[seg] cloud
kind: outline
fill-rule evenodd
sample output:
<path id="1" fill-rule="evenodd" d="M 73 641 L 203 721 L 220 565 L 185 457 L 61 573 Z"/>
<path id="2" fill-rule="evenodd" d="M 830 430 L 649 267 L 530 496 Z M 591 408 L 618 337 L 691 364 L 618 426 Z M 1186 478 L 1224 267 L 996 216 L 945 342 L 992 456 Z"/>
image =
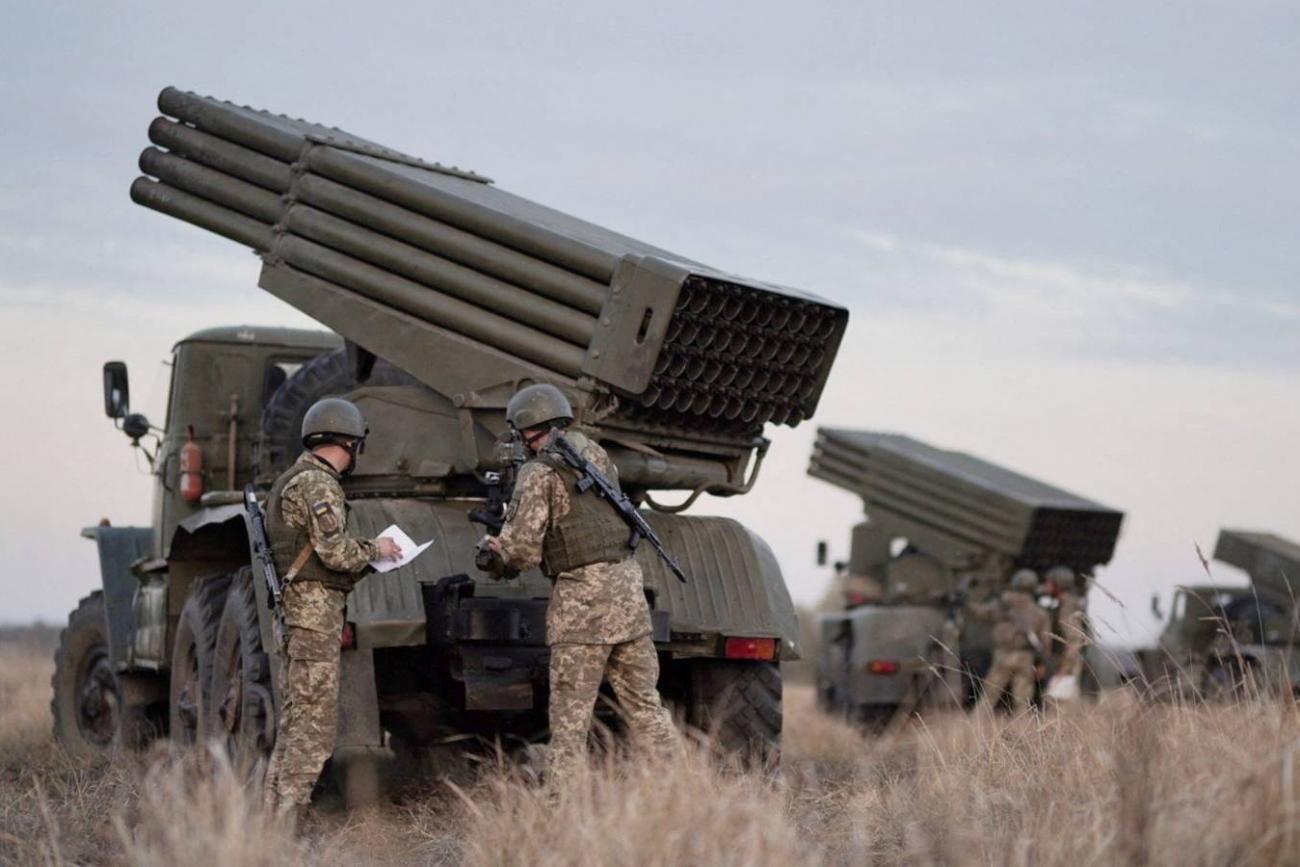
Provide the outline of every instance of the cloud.
<path id="1" fill-rule="evenodd" d="M 1010 256 L 970 247 L 912 240 L 876 230 L 849 228 L 841 231 L 870 263 L 858 269 L 870 275 L 858 293 L 913 317 L 954 324 L 943 316 L 959 306 L 968 318 L 962 325 L 969 333 L 978 330 L 985 342 L 1002 342 L 1014 355 L 1043 354 L 1053 357 L 1087 356 L 1155 363 L 1231 363 L 1242 367 L 1300 368 L 1300 342 L 1294 339 L 1295 326 L 1300 323 L 1300 303 L 1285 293 L 1246 292 L 1142 273 L 1137 267 L 1114 266 L 1085 269 L 1066 262 Z M 878 306 L 867 314 L 879 317 L 883 311 Z M 906 294 L 896 294 L 895 285 L 906 287 Z"/>

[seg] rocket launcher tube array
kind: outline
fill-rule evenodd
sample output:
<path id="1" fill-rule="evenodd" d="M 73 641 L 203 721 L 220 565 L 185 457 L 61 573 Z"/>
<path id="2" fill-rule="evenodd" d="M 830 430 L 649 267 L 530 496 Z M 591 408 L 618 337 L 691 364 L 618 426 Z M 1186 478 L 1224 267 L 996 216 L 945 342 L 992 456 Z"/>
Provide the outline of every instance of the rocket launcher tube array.
<path id="1" fill-rule="evenodd" d="M 301 200 L 356 223 L 408 241 L 418 247 L 488 273 L 505 281 L 535 285 L 545 296 L 596 316 L 601 310 L 606 286 L 513 250 L 319 176 L 301 176 L 296 192 Z M 157 118 L 149 128 L 149 140 L 191 161 L 277 193 L 286 193 L 294 181 L 291 165 L 165 118 Z M 154 174 L 142 161 L 142 172 Z"/>
<path id="2" fill-rule="evenodd" d="M 998 553 L 1024 565 L 1042 568 L 1063 564 L 1086 572 L 1111 559 L 1122 520 L 1122 513 L 964 453 L 941 450 L 898 434 L 821 428 L 807 472 L 861 496 L 869 520 L 886 527 L 905 528 L 909 541 L 935 555 L 939 550 Z"/>
<path id="3" fill-rule="evenodd" d="M 518 377 L 536 376 L 536 364 L 574 387 L 621 396 L 608 422 L 628 429 L 749 444 L 765 422 L 796 424 L 814 411 L 847 321 L 846 310 L 800 293 L 729 277 L 649 245 L 499 190 L 479 176 L 419 160 L 345 132 L 167 88 L 158 98 L 162 116 L 148 128 L 154 145 L 141 155 L 142 177 L 131 188 L 135 201 L 253 247 L 273 267 L 286 267 L 321 278 L 392 310 L 470 341 L 520 362 Z M 297 292 L 293 302 L 310 315 L 347 327 L 331 310 L 328 293 Z M 367 326 L 371 342 L 383 333 Z"/>

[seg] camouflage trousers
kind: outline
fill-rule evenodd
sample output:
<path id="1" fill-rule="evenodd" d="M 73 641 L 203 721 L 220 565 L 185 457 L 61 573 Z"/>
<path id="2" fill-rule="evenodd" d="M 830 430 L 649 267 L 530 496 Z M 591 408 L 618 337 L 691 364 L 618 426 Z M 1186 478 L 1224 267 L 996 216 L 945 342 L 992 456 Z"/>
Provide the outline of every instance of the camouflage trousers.
<path id="1" fill-rule="evenodd" d="M 990 711 L 996 706 L 1004 690 L 1010 689 L 1013 711 L 1018 713 L 1027 709 L 1033 697 L 1035 682 L 1034 654 L 1029 650 L 994 650 L 991 666 L 984 683 L 981 707 Z"/>
<path id="2" fill-rule="evenodd" d="M 548 779 L 551 785 L 561 787 L 585 767 L 588 739 L 601 681 L 607 677 L 618 701 L 622 715 L 634 743 L 669 759 L 680 755 L 682 747 L 669 713 L 662 703 L 657 690 L 659 667 L 657 654 L 652 639 L 646 636 L 619 644 L 558 644 L 551 647 L 549 720 L 551 736 Z"/>
<path id="3" fill-rule="evenodd" d="M 1082 647 L 1077 644 L 1068 643 L 1061 655 L 1059 663 L 1056 669 L 1057 674 L 1079 677 L 1082 672 Z"/>
<path id="4" fill-rule="evenodd" d="M 308 804 L 315 784 L 326 761 L 332 754 L 336 739 L 340 662 L 339 635 L 290 625 L 282 647 L 282 659 L 286 667 L 283 680 L 282 703 L 277 721 L 277 736 L 267 771 L 264 790 L 267 809 L 273 811 L 287 810 Z"/>

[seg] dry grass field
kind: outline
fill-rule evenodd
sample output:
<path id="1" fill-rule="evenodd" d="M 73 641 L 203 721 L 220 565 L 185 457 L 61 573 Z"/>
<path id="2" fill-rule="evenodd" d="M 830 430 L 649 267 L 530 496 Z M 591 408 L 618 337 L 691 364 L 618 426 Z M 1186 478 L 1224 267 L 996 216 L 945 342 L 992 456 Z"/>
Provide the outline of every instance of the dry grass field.
<path id="1" fill-rule="evenodd" d="M 597 770 L 569 799 L 554 805 L 504 763 L 486 763 L 449 779 L 431 775 L 407 781 L 383 808 L 354 815 L 328 804 L 314 812 L 299 835 L 265 820 L 230 769 L 204 751 L 177 757 L 160 745 L 146 755 L 80 763 L 63 754 L 49 736 L 49 648 L 32 643 L 0 643 L 0 861 L 5 863 L 186 865 L 385 864 L 543 865 L 1082 864 L 1252 865 L 1300 863 L 1300 783 L 1296 772 L 1300 719 L 1294 706 L 1256 702 L 1233 707 L 1141 706 L 1124 694 L 1051 715 L 1008 720 L 946 717 L 871 741 L 814 709 L 807 686 L 789 690 L 784 768 L 780 776 L 718 771 L 695 755 L 681 766 L 651 767 L 624 762 Z"/>

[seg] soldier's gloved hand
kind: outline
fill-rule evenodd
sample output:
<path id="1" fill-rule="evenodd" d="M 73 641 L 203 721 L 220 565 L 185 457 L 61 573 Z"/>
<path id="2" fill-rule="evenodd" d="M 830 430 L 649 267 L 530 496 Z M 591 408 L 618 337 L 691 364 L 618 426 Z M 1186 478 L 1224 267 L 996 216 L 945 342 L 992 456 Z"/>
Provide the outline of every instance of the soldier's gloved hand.
<path id="1" fill-rule="evenodd" d="M 376 539 L 380 560 L 395 560 L 400 559 L 402 552 L 400 546 L 390 538 L 384 537 Z"/>
<path id="2" fill-rule="evenodd" d="M 484 536 L 477 545 L 475 563 L 477 568 L 498 580 L 510 580 L 518 576 L 518 571 L 506 565 L 501 557 L 499 541 L 493 536 Z"/>

